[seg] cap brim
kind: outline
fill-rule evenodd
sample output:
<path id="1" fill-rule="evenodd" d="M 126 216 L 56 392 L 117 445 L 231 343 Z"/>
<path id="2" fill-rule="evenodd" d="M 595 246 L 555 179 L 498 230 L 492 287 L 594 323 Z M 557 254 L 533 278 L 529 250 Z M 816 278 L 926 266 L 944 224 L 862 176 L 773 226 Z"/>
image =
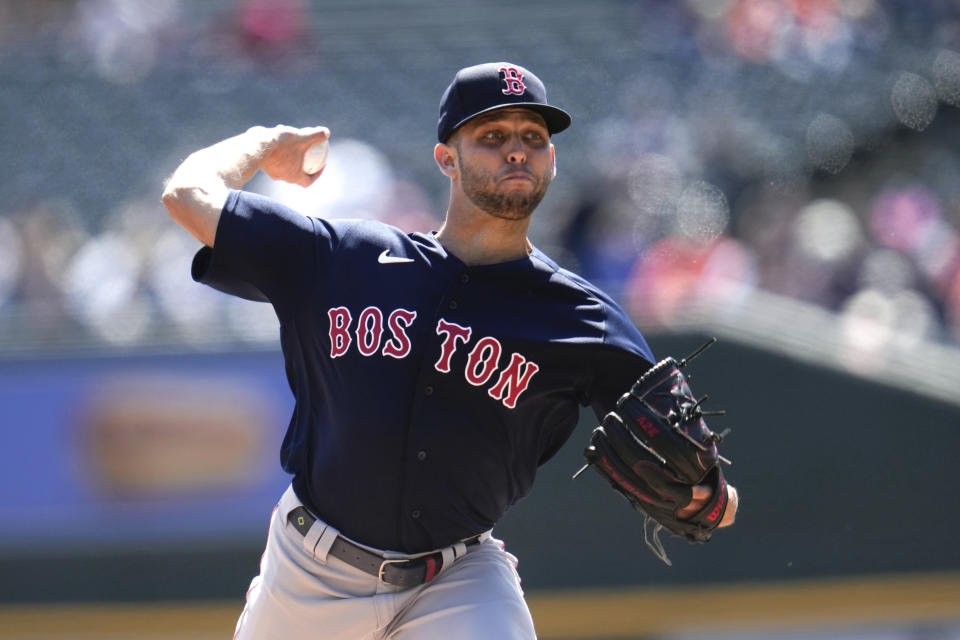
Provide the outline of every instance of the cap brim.
<path id="1" fill-rule="evenodd" d="M 468 122 L 482 115 L 498 110 L 508 108 L 523 108 L 532 110 L 540 114 L 545 120 L 548 131 L 551 135 L 561 132 L 569 127 L 571 123 L 571 117 L 566 111 L 550 105 L 540 103 L 520 102 L 512 102 L 492 106 L 473 114 L 457 123 L 452 128 L 446 139 Z"/>

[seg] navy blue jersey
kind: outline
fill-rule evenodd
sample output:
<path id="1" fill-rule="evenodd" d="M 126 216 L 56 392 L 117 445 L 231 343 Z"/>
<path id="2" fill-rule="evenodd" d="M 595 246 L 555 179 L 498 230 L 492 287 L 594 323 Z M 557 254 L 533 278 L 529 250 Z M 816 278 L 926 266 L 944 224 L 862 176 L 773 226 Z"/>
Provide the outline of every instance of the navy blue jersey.
<path id="1" fill-rule="evenodd" d="M 562 269 L 536 248 L 527 258 L 471 268 L 446 251 L 432 234 L 406 233 L 380 222 L 367 220 L 324 220 L 305 217 L 263 196 L 232 190 L 223 209 L 213 250 L 204 247 L 194 261 L 194 278 L 228 293 L 271 302 L 278 314 L 287 377 L 296 403 L 281 450 L 281 462 L 302 501 L 345 535 L 372 546 L 412 553 L 438 548 L 491 528 L 510 506 L 531 491 L 536 470 L 560 449 L 577 423 L 580 405 L 591 406 L 601 416 L 654 359 L 646 342 L 618 305 L 582 278 Z"/>

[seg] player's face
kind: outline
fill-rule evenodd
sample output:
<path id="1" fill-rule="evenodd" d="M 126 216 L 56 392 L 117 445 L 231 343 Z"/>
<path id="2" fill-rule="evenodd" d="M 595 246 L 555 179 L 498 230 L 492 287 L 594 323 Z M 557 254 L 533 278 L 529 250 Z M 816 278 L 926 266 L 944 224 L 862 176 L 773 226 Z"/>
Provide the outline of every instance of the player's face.
<path id="1" fill-rule="evenodd" d="M 542 199 L 554 174 L 554 151 L 545 122 L 540 115 L 530 109 L 501 109 L 471 121 L 458 131 L 453 143 L 458 153 L 460 181 L 463 192 L 474 205 L 494 217 L 510 220 L 520 220 L 529 217 Z"/>

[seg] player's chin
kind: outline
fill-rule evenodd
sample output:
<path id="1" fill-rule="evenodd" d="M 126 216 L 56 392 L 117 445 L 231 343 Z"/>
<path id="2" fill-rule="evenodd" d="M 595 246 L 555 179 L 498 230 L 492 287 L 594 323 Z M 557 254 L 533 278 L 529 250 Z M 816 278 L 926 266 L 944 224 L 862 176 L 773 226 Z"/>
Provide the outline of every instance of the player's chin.
<path id="1" fill-rule="evenodd" d="M 517 179 L 500 183 L 496 192 L 505 202 L 511 203 L 521 208 L 526 207 L 533 203 L 539 203 L 545 194 L 546 186 L 532 180 L 523 180 Z"/>
<path id="2" fill-rule="evenodd" d="M 493 217 L 505 220 L 524 220 L 530 217 L 544 195 L 546 189 L 520 189 L 504 190 L 499 189 L 489 192 L 472 194 L 471 200 L 481 209 Z"/>

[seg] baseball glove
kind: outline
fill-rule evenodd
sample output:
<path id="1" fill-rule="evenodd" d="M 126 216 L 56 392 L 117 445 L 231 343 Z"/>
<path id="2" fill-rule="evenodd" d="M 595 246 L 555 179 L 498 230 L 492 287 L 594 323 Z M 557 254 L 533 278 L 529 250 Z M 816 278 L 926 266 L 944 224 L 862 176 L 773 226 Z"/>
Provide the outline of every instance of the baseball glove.
<path id="1" fill-rule="evenodd" d="M 727 433 L 716 434 L 706 425 L 703 415 L 721 415 L 722 411 L 707 412 L 700 407 L 707 397 L 696 400 L 681 369 L 715 341 L 715 337 L 691 355 L 678 362 L 672 357 L 665 358 L 646 371 L 593 431 L 585 455 L 587 463 L 574 477 L 590 466 L 595 469 L 644 516 L 644 534 L 646 543 L 658 558 L 671 565 L 658 534 L 665 529 L 692 542 L 706 542 L 723 518 L 727 505 L 726 481 L 719 462 L 730 463 L 719 454 L 717 445 Z M 703 509 L 682 521 L 676 514 L 691 502 L 693 485 L 706 485 L 712 488 L 711 498 Z"/>

